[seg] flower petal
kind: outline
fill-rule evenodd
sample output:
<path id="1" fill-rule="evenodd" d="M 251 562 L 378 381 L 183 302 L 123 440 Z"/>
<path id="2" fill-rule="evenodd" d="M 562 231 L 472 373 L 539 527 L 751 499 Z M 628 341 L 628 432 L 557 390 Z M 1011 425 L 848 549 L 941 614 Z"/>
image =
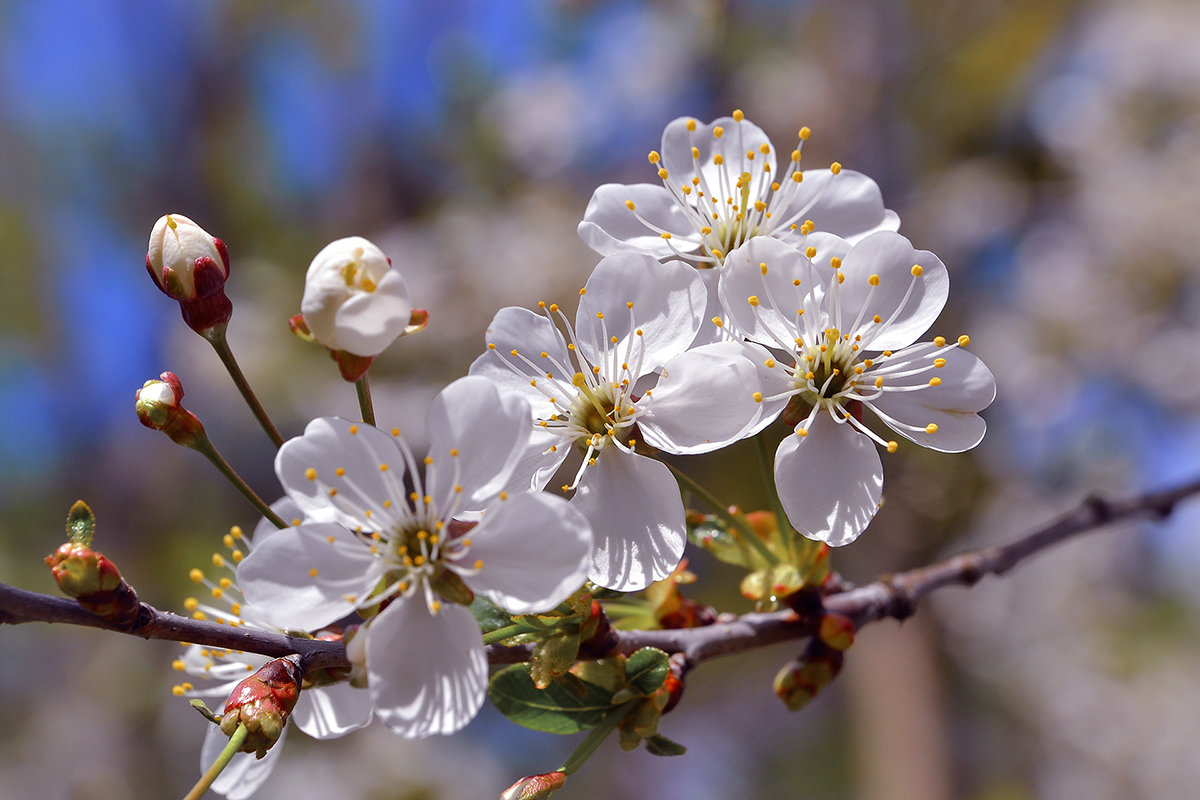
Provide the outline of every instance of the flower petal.
<path id="1" fill-rule="evenodd" d="M 885 376 L 884 393 L 868 404 L 897 433 L 921 445 L 940 452 L 960 452 L 973 448 L 981 441 L 986 430 L 986 422 L 975 413 L 984 409 L 994 400 L 996 392 L 995 378 L 985 364 L 973 354 L 959 348 L 944 348 L 931 351 L 925 346 L 919 345 L 895 353 L 886 363 L 889 370 L 921 370 L 905 377 L 887 378 L 887 369 L 872 371 L 870 375 L 881 374 Z M 947 361 L 943 368 L 934 368 L 930 362 L 935 354 Z M 925 386 L 919 391 L 887 391 L 902 386 Z M 941 378 L 941 384 L 929 387 L 928 381 L 931 377 Z M 921 430 L 915 433 L 893 423 L 915 426 Z M 925 427 L 931 423 L 938 425 L 934 433 L 926 432 Z"/>
<path id="2" fill-rule="evenodd" d="M 365 544 L 342 526 L 328 523 L 314 523 L 288 529 L 265 539 L 238 565 L 237 580 L 254 618 L 261 617 L 275 625 L 305 630 L 315 630 L 343 617 L 356 608 L 347 595 L 360 596 L 374 586 L 381 573 L 381 560 L 372 556 Z"/>
<path id="3" fill-rule="evenodd" d="M 802 535 L 835 546 L 847 545 L 860 535 L 878 510 L 882 489 L 882 467 L 875 443 L 846 423 L 838 424 L 821 411 L 809 428 L 807 436 L 789 435 L 780 444 L 776 454 L 774 471 L 777 489 L 789 521 Z"/>
<path id="4" fill-rule="evenodd" d="M 657 259 L 674 256 L 676 249 L 686 253 L 696 250 L 700 243 L 698 231 L 665 187 L 651 184 L 610 184 L 600 185 L 595 191 L 578 226 L 579 236 L 588 247 L 602 255 L 630 252 L 645 253 Z M 663 239 L 659 229 L 672 233 L 672 241 Z M 651 224 L 653 228 L 638 220 L 639 216 Z M 626 202 L 634 202 L 635 209 L 628 208 Z"/>
<path id="5" fill-rule="evenodd" d="M 403 483 L 406 466 L 401 450 L 391 436 L 372 426 L 335 417 L 324 417 L 310 421 L 303 435 L 285 442 L 276 455 L 275 470 L 283 488 L 309 520 L 323 522 L 338 522 L 351 528 L 375 526 L 364 512 L 371 509 L 376 516 L 382 513 L 384 500 L 407 496 Z"/>
<path id="6" fill-rule="evenodd" d="M 668 576 L 678 564 L 683 552 L 686 538 L 683 506 L 677 483 L 666 466 L 654 459 L 609 448 L 586 471 L 571 504 L 591 521 L 595 546 L 589 578 L 598 585 L 620 591 L 636 591 Z"/>
<path id="7" fill-rule="evenodd" d="M 543 393 L 531 385 L 531 380 L 543 378 L 547 371 L 558 372 L 562 371 L 555 363 L 573 372 L 575 368 L 566 343 L 550 321 L 544 316 L 520 307 L 505 307 L 497 313 L 487 329 L 486 340 L 489 349 L 472 363 L 468 374 L 484 377 L 496 384 L 504 395 L 516 394 L 525 398 L 530 404 L 533 416 L 544 419 L 554 412 L 554 406 Z M 510 354 L 514 350 L 530 359 L 537 366 L 531 366 L 519 357 Z M 543 352 L 548 353 L 546 358 L 540 357 Z"/>
<path id="8" fill-rule="evenodd" d="M 210 787 L 213 792 L 224 796 L 229 800 L 245 800 L 251 797 L 269 777 L 280 757 L 289 730 L 285 727 L 279 738 L 260 760 L 254 754 L 240 752 L 235 755 Z M 208 726 L 200 755 L 201 773 L 207 772 L 230 740 L 215 726 Z"/>
<path id="9" fill-rule="evenodd" d="M 656 448 L 672 454 L 688 454 L 710 452 L 741 439 L 760 416 L 762 392 L 756 365 L 750 360 L 748 350 L 739 342 L 719 342 L 690 350 L 668 361 L 657 383 L 636 405 L 641 410 L 638 421 L 644 439 Z"/>
<path id="10" fill-rule="evenodd" d="M 364 689 L 356 688 L 346 683 L 338 683 L 328 686 L 319 686 L 302 692 L 292 714 L 293 722 L 306 734 L 317 739 L 327 739 L 336 738 L 368 725 L 373 717 L 370 693 Z"/>
<path id="11" fill-rule="evenodd" d="M 863 348 L 873 350 L 898 349 L 911 344 L 932 325 L 943 309 L 948 298 L 949 278 L 945 265 L 932 252 L 916 250 L 904 236 L 890 232 L 879 232 L 868 237 L 853 246 L 842 261 L 842 272 L 847 280 L 838 287 L 842 321 L 833 323 L 848 333 L 857 316 L 863 322 L 854 330 L 863 334 Z M 870 287 L 869 282 L 872 275 L 879 276 L 878 286 Z M 879 326 L 871 322 L 872 315 L 879 315 L 883 321 Z M 912 276 L 914 265 L 921 267 L 921 276 Z"/>
<path id="12" fill-rule="evenodd" d="M 533 613 L 552 609 L 582 585 L 588 575 L 593 545 L 590 525 L 584 515 L 562 498 L 542 493 L 525 493 L 494 503 L 485 511 L 482 522 L 468 534 L 473 543 L 464 559 L 467 567 L 480 562 L 478 573 L 465 577 L 468 585 L 512 613 Z"/>
<path id="13" fill-rule="evenodd" d="M 883 230 L 896 231 L 901 221 L 895 212 L 884 208 L 882 193 L 873 179 L 859 172 L 844 169 L 835 176 L 827 169 L 803 170 L 803 180 L 797 187 L 798 191 L 789 200 L 786 207 L 775 213 L 776 219 L 787 220 L 799 214 L 799 221 L 812 220 L 816 231 L 829 233 L 848 240 L 853 243 L 872 233 Z M 784 231 L 780 231 L 781 238 L 791 241 Z"/>
<path id="14" fill-rule="evenodd" d="M 606 257 L 599 262 L 588 280 L 578 306 L 575 329 L 580 351 L 592 365 L 601 366 L 606 363 L 603 353 L 630 353 L 630 364 L 642 353 L 640 376 L 652 372 L 672 357 L 687 350 L 700 328 L 707 303 L 706 290 L 695 269 L 677 260 L 662 264 L 648 256 L 637 254 L 621 254 Z"/>
<path id="15" fill-rule="evenodd" d="M 467 376 L 452 382 L 435 398 L 428 415 L 431 464 L 426 469 L 425 491 L 437 499 L 441 508 L 449 508 L 457 487 L 462 487 L 459 510 L 480 510 L 507 484 L 518 459 L 525 450 L 532 428 L 530 406 L 521 396 L 502 394 L 492 382 L 481 376 Z"/>
<path id="16" fill-rule="evenodd" d="M 824 295 L 828 275 L 823 276 L 803 254 L 788 244 L 769 237 L 754 237 L 731 252 L 727 257 L 719 279 L 718 291 L 721 301 L 736 329 L 752 341 L 789 352 L 796 348 L 795 339 L 804 328 L 803 315 L 820 316 L 820 300 Z"/>
<path id="17" fill-rule="evenodd" d="M 422 598 L 417 596 L 396 600 L 368 624 L 366 648 L 369 689 L 376 715 L 393 732 L 408 738 L 454 733 L 470 722 L 484 702 L 487 683 L 487 659 L 478 625 L 471 613 L 463 606 L 445 603 L 437 615 L 431 614 Z"/>
<path id="18" fill-rule="evenodd" d="M 696 123 L 694 131 L 687 130 L 690 117 L 676 118 L 665 127 L 662 139 L 662 166 L 668 170 L 668 179 L 672 185 L 683 185 L 699 172 L 702 177 L 702 190 L 705 183 L 715 193 L 734 192 L 740 176 L 747 171 L 752 175 L 751 197 L 760 197 L 765 194 L 764 187 L 758 185 L 759 180 L 769 184 L 776 167 L 774 150 L 768 137 L 758 126 L 748 120 L 738 121 L 729 116 L 719 118 L 707 124 Z M 720 136 L 715 135 L 717 127 L 723 131 Z M 764 154 L 761 149 L 765 144 L 768 151 Z"/>
<path id="19" fill-rule="evenodd" d="M 374 291 L 369 293 L 356 293 L 345 300 L 336 311 L 332 344 L 325 342 L 326 346 L 362 356 L 377 356 L 403 333 L 411 319 L 412 307 L 405 282 L 399 272 L 390 269 L 383 277 Z"/>

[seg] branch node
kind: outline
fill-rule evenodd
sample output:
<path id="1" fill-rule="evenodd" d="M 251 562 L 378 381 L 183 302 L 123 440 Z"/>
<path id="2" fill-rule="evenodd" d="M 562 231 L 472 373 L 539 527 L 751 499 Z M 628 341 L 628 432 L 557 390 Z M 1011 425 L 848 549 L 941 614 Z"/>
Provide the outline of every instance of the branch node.
<path id="1" fill-rule="evenodd" d="M 1113 519 L 1113 510 L 1112 505 L 1108 500 L 1101 496 L 1095 494 L 1091 494 L 1084 498 L 1083 504 L 1090 512 L 1098 524 L 1105 524 Z"/>

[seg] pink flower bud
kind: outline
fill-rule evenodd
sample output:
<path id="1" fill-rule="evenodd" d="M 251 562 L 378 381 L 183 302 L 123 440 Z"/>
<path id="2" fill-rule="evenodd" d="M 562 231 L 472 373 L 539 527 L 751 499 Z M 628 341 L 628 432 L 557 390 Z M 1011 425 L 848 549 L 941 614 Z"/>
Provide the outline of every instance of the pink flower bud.
<path id="1" fill-rule="evenodd" d="M 240 751 L 255 753 L 261 759 L 281 736 L 299 695 L 303 673 L 297 663 L 298 656 L 274 659 L 237 685 L 227 701 L 220 725 L 221 731 L 227 736 L 232 736 L 240 723 L 246 726 L 248 735 Z"/>
<path id="2" fill-rule="evenodd" d="M 175 442 L 190 447 L 194 447 L 205 440 L 206 435 L 202 423 L 192 414 L 183 408 L 180 403 L 184 393 L 180 380 L 174 373 L 168 371 L 161 374 L 160 379 L 147 381 L 136 394 L 135 408 L 140 422 L 147 427 L 164 432 Z"/>
<path id="3" fill-rule="evenodd" d="M 170 213 L 157 221 L 151 233 L 146 260 L 147 269 L 161 291 L 179 302 L 185 322 L 199 333 L 226 324 L 232 315 L 232 305 L 224 292 L 223 286 L 229 275 L 229 261 L 227 249 L 221 240 L 213 237 L 187 217 Z"/>
<path id="4" fill-rule="evenodd" d="M 565 784 L 567 775 L 559 770 L 551 773 L 528 776 L 521 778 L 500 795 L 499 800 L 542 800 L 548 798 Z"/>

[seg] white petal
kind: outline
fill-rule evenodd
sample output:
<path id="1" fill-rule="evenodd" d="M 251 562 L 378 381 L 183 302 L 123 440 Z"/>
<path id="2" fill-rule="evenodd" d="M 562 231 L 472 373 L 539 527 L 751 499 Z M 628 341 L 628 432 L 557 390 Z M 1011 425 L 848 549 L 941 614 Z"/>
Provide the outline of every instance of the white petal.
<path id="1" fill-rule="evenodd" d="M 302 436 L 286 441 L 275 457 L 275 471 L 283 487 L 309 521 L 338 522 L 352 528 L 371 525 L 362 511 L 373 508 L 377 514 L 385 500 L 406 495 L 402 482 L 406 468 L 399 448 L 389 435 L 365 423 L 355 423 L 338 417 L 323 417 L 310 421 Z M 337 488 L 336 495 L 330 495 L 329 488 Z M 379 468 L 385 463 L 389 465 L 386 472 Z M 346 471 L 341 477 L 337 473 L 339 469 Z"/>
<path id="2" fill-rule="evenodd" d="M 279 739 L 260 760 L 252 753 L 237 753 L 210 787 L 213 792 L 224 796 L 229 800 L 245 800 L 253 795 L 268 778 L 280 757 L 289 730 L 285 727 Z M 230 740 L 214 725 L 207 729 L 200 756 L 201 774 L 207 772 Z"/>
<path id="3" fill-rule="evenodd" d="M 707 299 L 700 330 L 696 337 L 691 344 L 693 348 L 721 341 L 729 341 L 733 335 L 728 328 L 719 326 L 712 321 L 717 317 L 724 322 L 726 314 L 718 293 L 718 286 L 721 269 L 712 268 L 710 269 L 697 269 L 696 271 L 705 287 Z"/>
<path id="4" fill-rule="evenodd" d="M 757 366 L 749 359 L 747 350 L 738 342 L 721 342 L 693 349 L 667 362 L 657 383 L 636 405 L 645 413 L 637 419 L 644 439 L 658 449 L 675 454 L 709 453 L 740 439 L 760 417 L 762 406 L 753 396 L 757 393 L 762 398 Z"/>
<path id="5" fill-rule="evenodd" d="M 743 172 L 750 172 L 756 179 L 751 192 L 751 197 L 760 197 L 765 193 L 757 184 L 757 180 L 769 179 L 775 170 L 776 162 L 772 143 L 758 126 L 747 120 L 737 121 L 731 117 L 721 117 L 707 124 L 697 124 L 694 131 L 687 131 L 688 118 L 678 118 L 667 125 L 662 136 L 662 164 L 669 172 L 668 182 L 676 186 L 689 182 L 698 169 L 713 192 L 732 191 Z M 713 134 L 718 126 L 724 130 L 720 139 Z M 722 165 L 714 164 L 715 155 L 721 155 Z M 746 153 L 754 150 L 754 160 L 748 160 Z M 768 153 L 764 155 L 760 149 L 764 144 L 768 146 Z M 698 157 L 693 157 L 692 146 L 697 148 Z"/>
<path id="6" fill-rule="evenodd" d="M 595 547 L 589 579 L 598 585 L 620 591 L 636 591 L 668 576 L 680 562 L 686 539 L 683 503 L 675 480 L 666 466 L 650 458 L 608 449 L 587 470 L 571 503 L 591 521 Z"/>
<path id="7" fill-rule="evenodd" d="M 872 350 L 898 349 L 912 343 L 929 328 L 940 314 L 948 298 L 949 280 L 946 267 L 932 252 L 916 250 L 904 236 L 890 232 L 880 232 L 866 238 L 853 246 L 843 260 L 842 271 L 847 279 L 838 288 L 843 320 L 834 323 L 847 332 L 861 310 L 863 323 L 857 330 L 865 334 L 869 331 L 872 336 L 863 346 Z M 871 275 L 879 275 L 879 285 L 872 290 L 868 283 Z M 914 265 L 922 266 L 922 276 L 915 278 L 911 275 Z M 883 319 L 882 327 L 871 323 L 871 315 L 878 315 Z"/>
<path id="8" fill-rule="evenodd" d="M 286 495 L 270 505 L 271 510 L 275 512 L 282 520 L 290 525 L 298 525 L 305 521 L 303 512 L 292 498 Z M 273 522 L 263 516 L 256 525 L 250 539 L 251 547 L 267 537 L 280 531 Z"/>
<path id="9" fill-rule="evenodd" d="M 674 248 L 686 253 L 696 250 L 699 245 L 699 232 L 664 186 L 647 184 L 603 184 L 596 189 L 578 226 L 579 236 L 588 247 L 602 255 L 630 252 L 644 253 L 657 259 L 674 256 Z M 660 229 L 670 232 L 673 238 L 670 243 L 662 238 L 659 231 L 648 227 L 639 220 L 638 215 Z M 633 201 L 636 210 L 627 208 L 626 201 Z"/>
<path id="10" fill-rule="evenodd" d="M 368 293 L 355 293 L 345 300 L 336 311 L 333 343 L 321 342 L 332 349 L 338 349 L 362 356 L 377 356 L 403 333 L 411 319 L 412 307 L 405 282 L 399 272 L 390 269 L 383 277 L 375 291 Z"/>
<path id="11" fill-rule="evenodd" d="M 898 229 L 900 222 L 895 212 L 885 209 L 881 192 L 877 184 L 866 175 L 850 170 L 842 170 L 836 177 L 827 169 L 803 170 L 803 180 L 786 208 L 782 208 L 773 215 L 780 220 L 789 219 L 806 206 L 810 206 L 798 221 L 812 219 L 816 231 L 830 233 L 853 242 L 877 231 Z"/>
<path id="12" fill-rule="evenodd" d="M 415 597 L 397 600 L 368 624 L 366 648 L 369 688 L 376 714 L 393 732 L 408 738 L 454 733 L 471 721 L 484 701 L 487 683 L 487 659 L 478 625 L 471 613 L 463 606 L 445 603 L 437 615 L 431 615 L 422 597 Z"/>
<path id="13" fill-rule="evenodd" d="M 781 443 L 776 454 L 774 471 L 777 489 L 789 521 L 802 535 L 836 546 L 848 544 L 860 535 L 878 510 L 882 488 L 882 467 L 876 446 L 868 437 L 853 429 L 849 423 L 838 424 L 822 411 L 810 426 L 807 438 L 789 434 Z"/>
<path id="14" fill-rule="evenodd" d="M 586 518 L 562 498 L 542 493 L 526 493 L 493 503 L 484 513 L 483 521 L 468 534 L 474 543 L 463 560 L 469 566 L 478 560 L 482 562 L 479 572 L 464 579 L 473 590 L 485 594 L 494 602 L 512 613 L 531 613 L 551 610 L 581 586 L 587 577 L 593 546 L 591 530 Z"/>
<path id="15" fill-rule="evenodd" d="M 896 421 L 921 428 L 919 434 L 890 424 L 899 434 L 921 445 L 940 452 L 960 452 L 973 448 L 983 439 L 987 424 L 975 413 L 989 406 L 996 394 L 995 378 L 984 363 L 970 352 L 957 348 L 944 348 L 932 352 L 946 359 L 944 368 L 929 368 L 908 377 L 889 379 L 885 377 L 885 388 L 922 385 L 926 387 L 918 391 L 886 391 L 869 405 Z M 928 365 L 931 358 L 929 351 L 922 348 L 921 355 L 915 358 L 907 358 L 904 350 L 898 351 L 887 365 L 902 368 L 907 365 Z M 928 380 L 935 376 L 943 379 L 939 386 L 928 386 Z M 933 434 L 928 433 L 923 429 L 932 422 L 938 426 Z"/>
<path id="16" fill-rule="evenodd" d="M 462 487 L 459 510 L 479 510 L 507 484 L 517 460 L 525 450 L 532 430 L 530 405 L 520 396 L 502 394 L 492 382 L 480 376 L 467 376 L 452 382 L 435 399 L 429 411 L 428 420 L 431 465 L 427 467 L 425 491 L 434 497 L 442 509 L 447 509 L 458 485 Z"/>
<path id="17" fill-rule="evenodd" d="M 695 269 L 679 261 L 661 264 L 648 256 L 637 254 L 620 254 L 606 257 L 600 261 L 589 278 L 578 306 L 575 329 L 580 350 L 594 366 L 602 366 L 602 374 L 607 374 L 602 354 L 611 351 L 624 355 L 629 349 L 629 339 L 633 338 L 631 365 L 644 349 L 640 374 L 644 375 L 656 369 L 672 357 L 686 350 L 699 332 L 707 302 L 707 292 Z M 617 344 L 611 344 L 611 337 L 617 337 Z"/>
<path id="18" fill-rule="evenodd" d="M 528 443 L 515 462 L 508 483 L 502 490 L 512 493 L 530 491 L 542 491 L 571 451 L 572 448 L 566 445 L 564 438 L 552 431 L 534 425 Z M 559 445 L 555 451 L 548 450 L 553 445 Z"/>
<path id="19" fill-rule="evenodd" d="M 791 352 L 795 349 L 795 339 L 806 321 L 797 311 L 802 311 L 811 318 L 820 312 L 819 300 L 824 294 L 824 285 L 819 272 L 806 257 L 792 246 L 770 237 L 754 237 L 731 252 L 727 257 L 720 276 L 718 290 L 721 300 L 736 329 L 752 341 Z"/>
<path id="20" fill-rule="evenodd" d="M 380 574 L 382 561 L 370 555 L 368 547 L 345 528 L 335 524 L 315 523 L 288 529 L 263 541 L 238 565 L 237 580 L 248 605 L 276 625 L 305 630 L 315 630 L 340 618 L 354 610 L 354 604 L 345 598 L 349 595 L 360 596 L 374 586 Z"/>
<path id="21" fill-rule="evenodd" d="M 367 690 L 353 687 L 346 683 L 338 683 L 328 686 L 317 687 L 302 691 L 292 715 L 292 720 L 305 734 L 317 739 L 327 739 L 336 738 L 363 727 L 370 723 L 372 716 L 372 708 L 370 694 Z"/>
<path id="22" fill-rule="evenodd" d="M 576 367 L 563 339 L 546 316 L 518 307 L 505 307 L 497 313 L 488 327 L 485 338 L 489 349 L 475 360 L 468 373 L 487 378 L 500 387 L 502 394 L 516 394 L 525 398 L 530 404 L 533 415 L 538 418 L 548 417 L 554 410 L 553 406 L 542 392 L 530 385 L 531 379 L 544 379 L 546 371 L 558 374 L 561 370 L 554 366 L 555 362 L 573 373 Z M 537 366 L 531 367 L 518 357 L 510 355 L 514 349 L 532 361 Z M 540 357 L 543 352 L 548 353 L 547 358 Z"/>

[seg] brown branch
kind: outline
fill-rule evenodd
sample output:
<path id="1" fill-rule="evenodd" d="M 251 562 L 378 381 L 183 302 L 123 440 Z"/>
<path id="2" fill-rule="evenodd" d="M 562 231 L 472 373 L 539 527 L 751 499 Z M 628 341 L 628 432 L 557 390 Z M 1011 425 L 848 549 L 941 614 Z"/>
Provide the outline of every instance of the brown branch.
<path id="1" fill-rule="evenodd" d="M 1001 575 L 1027 558 L 1068 539 L 1120 521 L 1141 518 L 1165 519 L 1181 501 L 1200 493 L 1200 480 L 1168 490 L 1148 493 L 1114 501 L 1092 496 L 1059 518 L 1006 545 L 964 553 L 921 568 L 881 578 L 869 584 L 825 596 L 824 610 L 848 616 L 857 628 L 884 618 L 904 619 L 914 613 L 917 602 L 928 593 L 948 585 L 972 586 L 987 574 Z M 279 657 L 296 653 L 303 656 L 309 669 L 349 666 L 341 643 L 296 638 L 241 626 L 237 627 L 180 616 L 142 604 L 136 621 L 130 626 L 119 626 L 82 608 L 74 601 L 31 592 L 0 584 L 0 625 L 33 622 L 65 623 L 117 631 L 146 638 L 188 642 Z M 612 652 L 628 654 L 647 646 L 682 655 L 690 666 L 712 658 L 783 641 L 808 637 L 812 623 L 791 611 L 747 614 L 703 627 L 650 631 L 612 631 Z M 490 645 L 487 652 L 493 665 L 528 660 L 531 647 Z"/>

